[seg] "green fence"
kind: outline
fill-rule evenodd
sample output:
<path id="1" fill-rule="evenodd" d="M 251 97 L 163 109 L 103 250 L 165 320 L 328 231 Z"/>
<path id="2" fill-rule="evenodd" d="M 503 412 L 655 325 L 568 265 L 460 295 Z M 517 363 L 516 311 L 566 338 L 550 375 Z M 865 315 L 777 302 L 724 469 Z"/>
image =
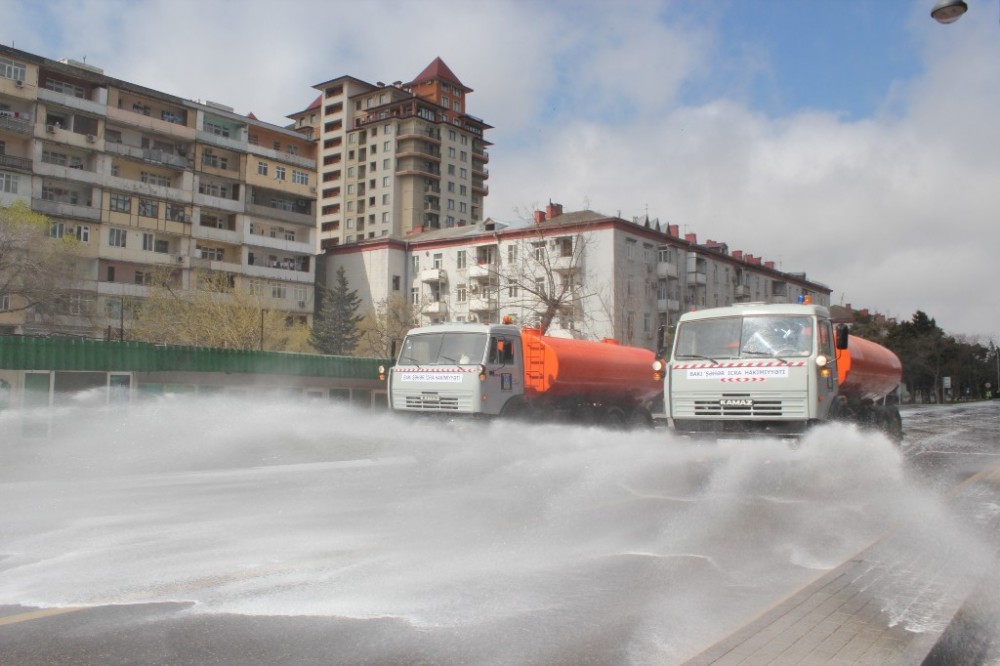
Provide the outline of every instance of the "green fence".
<path id="1" fill-rule="evenodd" d="M 353 379 L 376 379 L 379 364 L 389 365 L 388 360 L 278 352 L 269 352 L 159 345 L 137 342 L 109 342 L 84 339 L 0 336 L 0 369 L 19 370 L 153 372 L 185 371 L 283 375 Z"/>

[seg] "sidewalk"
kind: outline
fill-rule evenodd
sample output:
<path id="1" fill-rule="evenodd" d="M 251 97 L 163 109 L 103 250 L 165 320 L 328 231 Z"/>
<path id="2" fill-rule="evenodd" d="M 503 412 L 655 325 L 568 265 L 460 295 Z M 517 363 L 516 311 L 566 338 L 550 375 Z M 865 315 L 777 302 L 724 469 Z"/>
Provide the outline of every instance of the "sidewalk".
<path id="1" fill-rule="evenodd" d="M 683 666 L 751 666 L 820 665 L 903 666 L 921 665 L 937 644 L 978 582 L 943 541 L 931 554 L 924 548 L 908 548 L 903 537 L 891 533 L 837 568 L 782 601 L 719 642 L 685 662 Z M 996 511 L 1000 495 L 1000 466 L 985 469 L 959 486 L 952 498 L 960 516 L 968 518 L 993 539 L 994 550 L 1000 527 L 1000 511 Z"/>

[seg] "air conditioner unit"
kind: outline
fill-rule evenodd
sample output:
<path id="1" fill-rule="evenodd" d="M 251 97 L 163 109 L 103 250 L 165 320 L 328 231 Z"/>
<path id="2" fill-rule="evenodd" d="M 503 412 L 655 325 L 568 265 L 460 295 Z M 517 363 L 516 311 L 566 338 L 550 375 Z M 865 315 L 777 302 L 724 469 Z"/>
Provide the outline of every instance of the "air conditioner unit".
<path id="1" fill-rule="evenodd" d="M 96 136 L 92 134 L 87 134 L 86 137 L 87 142 L 92 143 L 96 142 Z"/>
<path id="2" fill-rule="evenodd" d="M 310 187 L 310 191 L 312 194 L 316 194 L 317 192 L 317 188 L 315 187 Z"/>
<path id="3" fill-rule="evenodd" d="M 304 309 L 306 306 L 306 301 L 298 301 L 298 306 L 300 309 Z"/>
<path id="4" fill-rule="evenodd" d="M 55 133 L 55 125 L 50 124 L 46 126 L 46 131 L 50 133 Z"/>
<path id="5" fill-rule="evenodd" d="M 17 81 L 16 79 L 16 87 L 21 88 L 25 85 L 23 80 L 18 79 Z"/>

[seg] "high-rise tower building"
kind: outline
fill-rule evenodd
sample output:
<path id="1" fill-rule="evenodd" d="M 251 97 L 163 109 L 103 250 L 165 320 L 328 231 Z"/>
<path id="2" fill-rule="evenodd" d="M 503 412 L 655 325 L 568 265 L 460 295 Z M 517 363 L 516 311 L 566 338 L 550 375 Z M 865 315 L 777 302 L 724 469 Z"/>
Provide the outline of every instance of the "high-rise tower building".
<path id="1" fill-rule="evenodd" d="M 483 201 L 488 192 L 488 142 L 483 135 L 491 126 L 467 112 L 467 96 L 473 90 L 463 84 L 440 58 L 436 58 L 413 81 L 369 84 L 347 75 L 313 86 L 322 93 L 309 108 L 291 116 L 299 128 L 312 125 L 318 138 L 318 220 L 323 248 L 377 237 L 406 235 L 428 230 L 469 225 L 483 221 Z"/>

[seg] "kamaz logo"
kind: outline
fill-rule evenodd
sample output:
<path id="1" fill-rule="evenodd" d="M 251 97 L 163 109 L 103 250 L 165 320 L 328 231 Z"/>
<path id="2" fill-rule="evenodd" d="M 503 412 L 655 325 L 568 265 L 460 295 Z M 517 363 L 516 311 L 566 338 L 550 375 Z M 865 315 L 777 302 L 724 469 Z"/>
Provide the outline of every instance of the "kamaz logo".
<path id="1" fill-rule="evenodd" d="M 753 407 L 753 399 L 721 399 L 718 404 L 723 407 Z"/>

